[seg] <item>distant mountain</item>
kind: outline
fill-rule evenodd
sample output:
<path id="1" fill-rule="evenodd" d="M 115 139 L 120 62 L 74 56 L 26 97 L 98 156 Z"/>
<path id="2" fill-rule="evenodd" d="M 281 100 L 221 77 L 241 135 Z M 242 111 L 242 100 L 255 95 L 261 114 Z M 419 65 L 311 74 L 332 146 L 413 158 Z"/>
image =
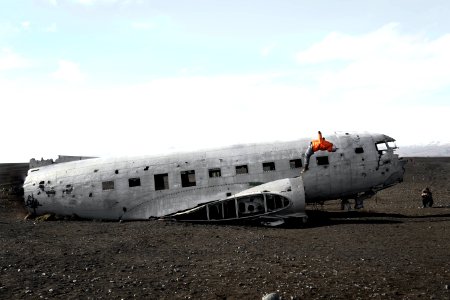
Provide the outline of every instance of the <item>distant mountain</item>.
<path id="1" fill-rule="evenodd" d="M 397 152 L 400 156 L 409 157 L 450 157 L 450 143 L 445 144 L 435 143 L 430 143 L 432 144 L 422 145 L 400 146 Z"/>

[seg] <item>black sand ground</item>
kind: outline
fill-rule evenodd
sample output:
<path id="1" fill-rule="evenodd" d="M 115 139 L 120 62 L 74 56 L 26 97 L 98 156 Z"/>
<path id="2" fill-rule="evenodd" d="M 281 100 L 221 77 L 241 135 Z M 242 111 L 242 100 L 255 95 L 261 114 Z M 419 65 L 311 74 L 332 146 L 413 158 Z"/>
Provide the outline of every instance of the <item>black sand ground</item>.
<path id="1" fill-rule="evenodd" d="M 328 203 L 322 208 L 309 207 L 310 222 L 306 227 L 294 225 L 282 228 L 270 228 L 250 226 L 224 226 L 188 224 L 158 221 L 138 222 L 53 221 L 44 222 L 24 221 L 22 204 L 11 200 L 0 200 L 0 299 L 23 298 L 35 299 L 44 298 L 98 298 L 127 299 L 132 298 L 165 299 L 260 299 L 266 293 L 277 291 L 285 299 L 450 299 L 450 158 L 415 158 L 408 164 L 404 183 L 383 191 L 367 202 L 364 209 L 358 212 L 341 212 L 336 201 Z M 436 208 L 420 209 L 420 190 L 428 185 L 433 190 Z"/>

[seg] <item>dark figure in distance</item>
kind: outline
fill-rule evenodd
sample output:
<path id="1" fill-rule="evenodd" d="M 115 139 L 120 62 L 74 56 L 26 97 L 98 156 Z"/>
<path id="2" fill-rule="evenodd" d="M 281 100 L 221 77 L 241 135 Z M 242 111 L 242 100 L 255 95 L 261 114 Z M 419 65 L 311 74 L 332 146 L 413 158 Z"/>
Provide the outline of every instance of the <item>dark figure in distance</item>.
<path id="1" fill-rule="evenodd" d="M 421 197 L 422 197 L 423 208 L 428 207 L 432 207 L 433 203 L 432 193 L 428 186 L 422 191 Z"/>

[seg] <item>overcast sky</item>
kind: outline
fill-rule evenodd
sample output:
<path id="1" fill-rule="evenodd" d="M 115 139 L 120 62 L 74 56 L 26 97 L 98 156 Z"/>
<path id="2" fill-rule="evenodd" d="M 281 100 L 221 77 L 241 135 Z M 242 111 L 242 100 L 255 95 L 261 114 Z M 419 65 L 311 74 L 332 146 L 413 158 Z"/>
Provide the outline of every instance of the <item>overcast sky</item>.
<path id="1" fill-rule="evenodd" d="M 241 143 L 314 138 L 319 129 L 327 136 L 337 131 L 364 131 L 384 133 L 396 138 L 398 146 L 436 142 L 450 143 L 450 1 L 382 1 L 337 0 L 319 1 L 232 1 L 192 0 L 188 1 L 100 0 L 43 0 L 27 1 L 5 0 L 0 3 L 0 162 L 28 161 L 32 157 L 54 158 L 58 155 L 116 156 L 150 154 L 208 148 Z"/>

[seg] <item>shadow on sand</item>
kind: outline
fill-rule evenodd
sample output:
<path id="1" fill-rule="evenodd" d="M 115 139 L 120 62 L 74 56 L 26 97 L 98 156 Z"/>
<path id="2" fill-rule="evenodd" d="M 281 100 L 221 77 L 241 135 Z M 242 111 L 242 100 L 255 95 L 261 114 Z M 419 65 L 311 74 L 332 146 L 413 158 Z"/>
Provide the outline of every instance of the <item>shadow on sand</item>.
<path id="1" fill-rule="evenodd" d="M 430 222 L 449 221 L 445 218 L 450 218 L 450 214 L 413 215 L 408 215 L 393 213 L 367 212 L 365 211 L 332 211 L 308 210 L 306 212 L 308 216 L 308 222 L 304 224 L 300 224 L 297 222 L 289 222 L 282 226 L 286 228 L 311 228 L 325 226 L 329 226 L 345 224 L 394 224 L 403 223 L 409 221 L 423 221 Z"/>

